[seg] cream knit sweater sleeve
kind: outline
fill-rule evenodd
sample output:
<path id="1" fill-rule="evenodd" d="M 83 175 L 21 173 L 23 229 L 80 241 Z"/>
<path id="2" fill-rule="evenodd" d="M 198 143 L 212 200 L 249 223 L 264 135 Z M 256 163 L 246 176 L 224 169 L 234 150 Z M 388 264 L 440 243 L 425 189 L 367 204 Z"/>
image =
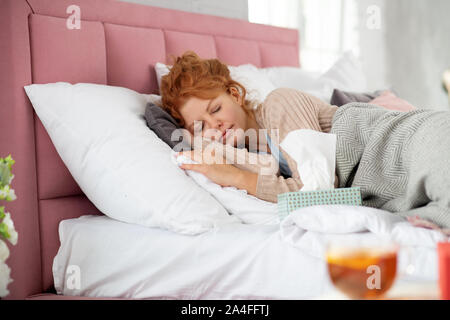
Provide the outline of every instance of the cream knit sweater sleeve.
<path id="1" fill-rule="evenodd" d="M 301 129 L 310 129 L 325 132 L 330 132 L 333 117 L 338 107 L 330 105 L 313 96 L 297 90 L 285 88 L 280 88 L 271 92 L 255 112 L 255 115 L 260 126 L 266 129 L 271 138 L 273 144 L 276 145 L 286 160 L 292 173 L 292 178 L 285 178 L 276 174 L 258 174 L 256 194 L 257 197 L 266 201 L 277 202 L 277 195 L 281 193 L 299 191 L 303 186 L 297 167 L 296 163 L 279 145 L 290 131 Z M 278 129 L 279 136 L 274 138 L 271 134 L 271 129 Z M 335 175 L 335 187 L 338 187 L 338 179 Z"/>
<path id="2" fill-rule="evenodd" d="M 245 148 L 239 149 L 213 141 L 204 139 L 201 146 L 203 150 L 214 149 L 214 153 L 224 157 L 228 163 L 232 164 L 241 169 L 251 171 L 258 174 L 256 196 L 261 199 L 277 203 L 277 194 L 300 190 L 303 186 L 295 161 L 278 145 L 290 131 L 300 129 L 310 129 L 325 132 L 330 132 L 332 119 L 337 107 L 328 104 L 315 97 L 294 89 L 280 88 L 271 92 L 264 101 L 254 112 L 257 121 L 262 129 L 266 129 L 272 141 L 284 156 L 292 172 L 292 177 L 287 179 L 280 175 L 279 166 L 272 154 L 261 154 L 250 152 Z M 273 136 L 272 131 L 278 129 L 278 137 Z M 335 187 L 338 187 L 338 179 L 336 175 L 335 180 Z"/>
<path id="3" fill-rule="evenodd" d="M 217 160 L 225 159 L 225 163 L 231 164 L 243 170 L 250 171 L 254 173 L 268 175 L 275 175 L 279 174 L 279 166 L 277 160 L 270 154 L 265 154 L 253 152 L 249 152 L 246 148 L 238 148 L 223 144 L 219 142 L 210 140 L 206 138 L 202 138 L 202 148 L 205 156 L 211 156 L 210 163 L 216 162 L 215 156 L 218 156 Z"/>

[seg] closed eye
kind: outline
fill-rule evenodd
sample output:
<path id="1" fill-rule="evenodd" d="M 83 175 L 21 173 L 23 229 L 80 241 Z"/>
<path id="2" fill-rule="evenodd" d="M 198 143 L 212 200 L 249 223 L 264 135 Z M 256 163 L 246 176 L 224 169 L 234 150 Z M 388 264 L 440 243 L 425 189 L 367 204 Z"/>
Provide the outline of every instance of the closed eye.
<path id="1" fill-rule="evenodd" d="M 214 110 L 213 113 L 214 113 L 218 112 L 221 108 L 221 106 L 220 106 Z"/>

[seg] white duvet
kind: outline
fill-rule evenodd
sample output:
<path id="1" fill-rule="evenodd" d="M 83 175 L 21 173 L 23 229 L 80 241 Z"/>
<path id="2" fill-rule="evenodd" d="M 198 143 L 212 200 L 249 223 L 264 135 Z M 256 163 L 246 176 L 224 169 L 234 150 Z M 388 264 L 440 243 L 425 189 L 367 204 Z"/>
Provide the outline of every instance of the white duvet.
<path id="1" fill-rule="evenodd" d="M 277 211 L 277 204 L 263 200 L 248 194 L 246 190 L 241 190 L 234 187 L 222 187 L 212 181 L 202 174 L 191 170 L 185 170 L 186 174 L 190 176 L 194 181 L 207 191 L 222 204 L 227 211 L 238 218 L 244 223 L 249 224 L 278 224 L 280 222 Z M 177 158 L 173 152 L 174 162 L 179 164 L 186 163 L 198 163 L 183 155 L 178 157 Z"/>
<path id="2" fill-rule="evenodd" d="M 221 227 L 213 231 L 194 236 L 182 235 L 159 229 L 123 223 L 104 216 L 88 216 L 62 221 L 59 228 L 61 245 L 52 265 L 56 291 L 61 294 L 100 297 L 113 297 L 157 299 L 305 299 L 318 297 L 332 290 L 324 259 L 325 242 L 334 237 L 350 237 L 357 241 L 374 234 L 389 235 L 400 244 L 398 277 L 437 280 L 437 268 L 436 243 L 447 238 L 437 231 L 414 227 L 401 218 L 385 211 L 364 207 L 340 206 L 315 206 L 297 210 L 279 224 L 258 225 L 237 223 Z M 80 282 L 78 287 L 73 285 L 73 270 L 79 270 Z"/>
<path id="3" fill-rule="evenodd" d="M 53 263 L 54 286 L 59 294 L 98 297 L 112 297 L 152 299 L 304 299 L 321 297 L 333 290 L 328 274 L 324 258 L 327 242 L 344 238 L 358 243 L 374 235 L 389 237 L 400 246 L 398 261 L 398 279 L 436 280 L 438 275 L 436 248 L 438 242 L 447 241 L 447 237 L 438 231 L 414 227 L 403 218 L 382 210 L 359 206 L 316 206 L 297 209 L 281 222 L 278 217 L 276 204 L 261 200 L 233 187 L 222 188 L 197 172 L 186 170 L 187 174 L 208 191 L 233 215 L 241 221 L 219 227 L 197 235 L 184 235 L 157 228 L 150 228 L 114 220 L 105 216 L 86 216 L 62 221 L 59 226 L 61 245 Z"/>

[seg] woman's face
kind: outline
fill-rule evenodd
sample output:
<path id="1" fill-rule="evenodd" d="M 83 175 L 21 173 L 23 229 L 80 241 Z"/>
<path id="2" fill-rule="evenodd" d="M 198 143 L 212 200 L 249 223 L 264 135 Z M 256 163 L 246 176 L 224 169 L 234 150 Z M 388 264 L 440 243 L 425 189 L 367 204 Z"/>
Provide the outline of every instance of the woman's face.
<path id="1" fill-rule="evenodd" d="M 245 143 L 245 137 L 244 133 L 247 129 L 247 115 L 241 106 L 241 98 L 237 89 L 232 88 L 229 94 L 225 92 L 215 98 L 207 100 L 195 97 L 191 97 L 180 107 L 179 111 L 185 122 L 185 127 L 194 136 L 194 120 L 196 125 L 195 130 L 200 133 L 200 128 L 202 136 L 236 147 Z"/>

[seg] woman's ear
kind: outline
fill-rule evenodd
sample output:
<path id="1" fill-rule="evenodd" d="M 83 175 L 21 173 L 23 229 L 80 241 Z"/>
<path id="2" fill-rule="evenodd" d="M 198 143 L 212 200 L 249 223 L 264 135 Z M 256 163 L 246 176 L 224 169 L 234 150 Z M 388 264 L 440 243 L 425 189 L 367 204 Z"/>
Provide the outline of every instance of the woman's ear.
<path id="1" fill-rule="evenodd" d="M 240 93 L 238 89 L 234 87 L 230 87 L 229 92 L 230 90 L 230 94 L 235 101 L 240 104 L 242 104 L 242 99 Z"/>

